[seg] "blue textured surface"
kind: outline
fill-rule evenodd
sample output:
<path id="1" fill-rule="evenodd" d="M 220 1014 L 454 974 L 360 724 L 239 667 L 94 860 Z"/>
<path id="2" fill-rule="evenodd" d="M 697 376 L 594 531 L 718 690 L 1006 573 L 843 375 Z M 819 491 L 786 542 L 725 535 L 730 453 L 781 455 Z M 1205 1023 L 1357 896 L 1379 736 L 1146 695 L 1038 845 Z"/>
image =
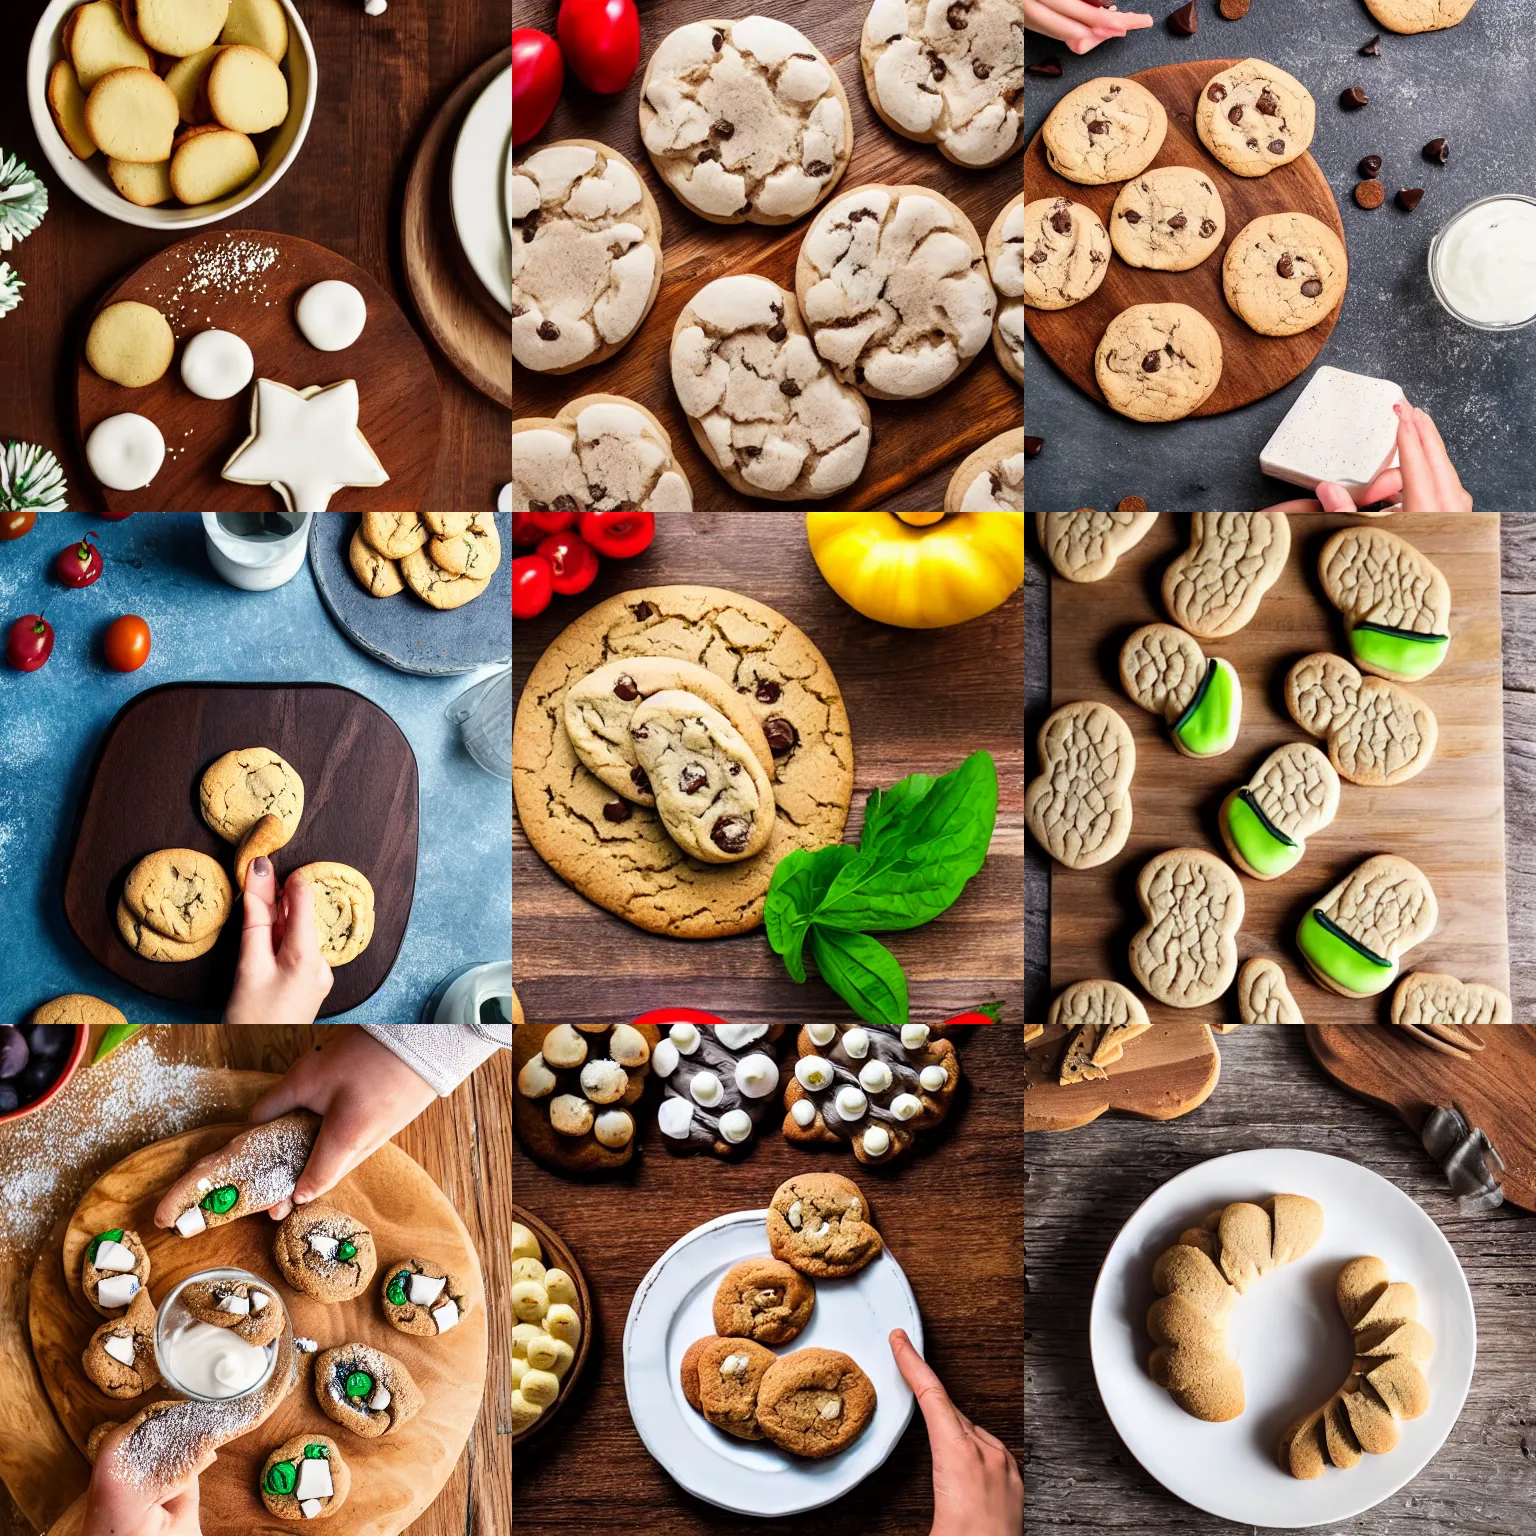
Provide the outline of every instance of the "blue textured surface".
<path id="1" fill-rule="evenodd" d="M 443 710 L 477 678 L 426 679 L 398 673 L 360 653 L 330 621 L 306 567 L 291 584 L 267 594 L 242 593 L 222 583 L 208 564 L 198 514 L 138 513 L 123 523 L 97 522 L 82 513 L 42 513 L 30 535 L 0 545 L 0 625 L 42 610 L 57 633 L 53 656 L 38 673 L 20 674 L 0 663 L 0 1022 L 19 1023 L 42 1001 L 62 993 L 85 992 L 113 1002 L 132 1022 L 207 1022 L 200 1016 L 127 988 L 88 957 L 69 931 L 59 895 L 76 812 L 100 735 L 129 697 L 171 681 L 325 681 L 354 688 L 385 708 L 410 740 L 421 769 L 420 867 L 410 926 L 393 974 L 372 999 L 337 1022 L 413 1022 L 442 977 L 463 965 L 504 958 L 510 954 L 511 786 L 477 768 Z M 144 616 L 154 637 L 150 661 L 135 674 L 112 673 L 101 657 L 102 634 L 111 620 L 126 612 Z M 107 563 L 103 578 L 82 592 L 65 589 L 51 574 L 56 553 L 94 526 Z"/>

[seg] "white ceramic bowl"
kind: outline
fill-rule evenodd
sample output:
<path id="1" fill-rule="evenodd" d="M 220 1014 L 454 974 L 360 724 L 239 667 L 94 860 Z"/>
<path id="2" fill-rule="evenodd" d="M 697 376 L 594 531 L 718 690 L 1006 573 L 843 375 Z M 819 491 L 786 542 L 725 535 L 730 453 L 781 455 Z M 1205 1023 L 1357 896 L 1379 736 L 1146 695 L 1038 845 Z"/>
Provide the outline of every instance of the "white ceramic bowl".
<path id="1" fill-rule="evenodd" d="M 55 175 L 78 197 L 109 217 L 141 227 L 181 232 L 221 221 L 256 202 L 282 177 L 297 156 L 309 129 L 316 100 L 318 71 L 313 44 L 292 0 L 281 0 L 290 28 L 290 46 L 282 68 L 289 81 L 290 111 L 284 123 L 257 138 L 265 141 L 257 176 L 235 195 L 191 208 L 174 203 L 151 208 L 141 207 L 123 198 L 107 176 L 106 157 L 99 152 L 84 163 L 73 154 L 56 127 L 47 100 L 47 81 L 55 62 L 64 57 L 61 36 L 65 20 L 84 0 L 49 0 L 33 34 L 27 65 L 27 88 L 33 127 Z"/>

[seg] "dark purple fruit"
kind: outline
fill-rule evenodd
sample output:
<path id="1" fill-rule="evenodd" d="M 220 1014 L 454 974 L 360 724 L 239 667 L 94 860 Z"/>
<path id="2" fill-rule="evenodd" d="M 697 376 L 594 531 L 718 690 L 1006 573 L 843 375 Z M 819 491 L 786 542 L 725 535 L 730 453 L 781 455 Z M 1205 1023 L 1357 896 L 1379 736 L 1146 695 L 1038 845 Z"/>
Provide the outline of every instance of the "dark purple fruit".
<path id="1" fill-rule="evenodd" d="M 31 1026 L 29 1038 L 31 1053 L 34 1057 L 52 1058 L 66 1051 L 73 1041 L 75 1031 L 72 1025 L 40 1025 Z"/>
<path id="2" fill-rule="evenodd" d="M 23 1102 L 29 1103 L 41 1097 L 54 1083 L 60 1074 L 58 1064 L 52 1061 L 33 1058 L 15 1081 L 17 1089 Z"/>
<path id="3" fill-rule="evenodd" d="M 0 1083 L 0 1114 L 8 1114 L 19 1108 L 19 1099 L 16 1089 L 10 1082 Z"/>
<path id="4" fill-rule="evenodd" d="M 27 1065 L 31 1053 L 26 1039 L 15 1026 L 0 1026 L 0 1079 L 10 1080 L 19 1076 Z"/>

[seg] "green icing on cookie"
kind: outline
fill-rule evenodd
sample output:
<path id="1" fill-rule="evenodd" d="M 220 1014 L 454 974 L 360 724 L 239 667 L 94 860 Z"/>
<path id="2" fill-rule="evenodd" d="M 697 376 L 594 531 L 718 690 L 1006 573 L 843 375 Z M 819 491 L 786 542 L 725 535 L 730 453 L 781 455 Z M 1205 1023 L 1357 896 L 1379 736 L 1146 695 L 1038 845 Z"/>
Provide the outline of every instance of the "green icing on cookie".
<path id="1" fill-rule="evenodd" d="M 343 1262 L 349 1262 L 355 1258 L 358 1250 L 352 1242 L 344 1240 L 338 1246 L 336 1256 L 337 1260 Z"/>
<path id="2" fill-rule="evenodd" d="M 274 1464 L 268 1471 L 265 1478 L 265 1486 L 267 1491 L 275 1496 L 285 1496 L 293 1493 L 297 1480 L 296 1463 L 281 1461 Z"/>
<path id="3" fill-rule="evenodd" d="M 406 1304 L 407 1300 L 406 1286 L 410 1276 L 410 1271 L 400 1271 L 390 1282 L 387 1291 L 388 1301 L 397 1306 L 402 1306 Z"/>
<path id="4" fill-rule="evenodd" d="M 325 1445 L 310 1443 L 304 1448 L 304 1459 L 313 1460 L 329 1460 L 329 1450 Z"/>
<path id="5" fill-rule="evenodd" d="M 1241 702 L 1240 687 L 1236 674 L 1229 663 L 1217 658 L 1209 662 L 1206 674 L 1192 703 L 1173 727 L 1173 734 L 1190 754 L 1199 757 L 1219 755 L 1229 750 L 1236 740 L 1240 723 Z"/>
<path id="6" fill-rule="evenodd" d="M 214 1214 L 221 1215 L 227 1214 L 237 1204 L 240 1192 L 236 1186 L 226 1184 L 207 1193 L 200 1202 L 202 1208 Z"/>
<path id="7" fill-rule="evenodd" d="M 1357 661 L 1405 677 L 1414 679 L 1425 676 L 1437 668 L 1445 658 L 1450 642 L 1450 636 L 1425 634 L 1363 621 L 1353 626 L 1350 632 L 1351 648 Z"/>
<path id="8" fill-rule="evenodd" d="M 88 1259 L 94 1264 L 100 1246 L 104 1241 L 121 1242 L 124 1234 L 123 1229 L 112 1229 L 96 1235 L 88 1248 Z"/>
<path id="9" fill-rule="evenodd" d="M 1266 878 L 1274 878 L 1286 873 L 1299 863 L 1303 850 L 1273 825 L 1256 802 L 1251 790 L 1243 788 L 1229 801 L 1227 807 L 1227 823 L 1238 852 L 1250 867 Z"/>
<path id="10" fill-rule="evenodd" d="M 1303 919 L 1298 932 L 1298 943 L 1304 955 L 1325 976 L 1350 992 L 1364 996 L 1378 995 L 1391 985 L 1399 969 L 1394 963 L 1384 960 L 1345 933 L 1319 909 L 1311 909 Z"/>
<path id="11" fill-rule="evenodd" d="M 360 1398 L 368 1396 L 372 1391 L 374 1384 L 373 1379 L 368 1373 L 361 1371 L 352 1371 L 346 1376 L 344 1384 L 345 1395 L 350 1398 Z"/>

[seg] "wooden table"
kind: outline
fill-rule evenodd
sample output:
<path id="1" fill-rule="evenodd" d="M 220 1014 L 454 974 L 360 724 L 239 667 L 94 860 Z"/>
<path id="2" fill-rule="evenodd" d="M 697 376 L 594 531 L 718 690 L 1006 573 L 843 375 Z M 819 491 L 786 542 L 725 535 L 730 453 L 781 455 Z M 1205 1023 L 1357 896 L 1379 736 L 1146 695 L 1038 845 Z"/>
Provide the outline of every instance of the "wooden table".
<path id="1" fill-rule="evenodd" d="M 1019 1387 L 1026 1353 L 1020 1318 L 1023 1289 L 1023 1199 L 1018 1132 L 1023 1110 L 1018 1031 L 1006 1025 L 972 1028 L 957 1045 L 967 1081 L 946 1124 L 920 1141 L 910 1161 L 890 1171 L 862 1169 L 848 1153 L 810 1154 L 785 1141 L 771 1116 L 762 1142 L 739 1163 L 669 1155 L 650 1125 L 639 1157 L 621 1180 L 584 1185 L 558 1178 L 515 1149 L 513 1179 L 516 1200 L 549 1222 L 573 1248 L 591 1287 L 597 1319 L 593 1355 L 558 1423 L 521 1445 L 515 1459 L 520 1536 L 602 1536 L 631 1529 L 641 1536 L 747 1531 L 757 1536 L 917 1536 L 932 1519 L 931 1462 L 921 1416 L 916 1415 L 883 1468 L 829 1508 L 789 1520 L 744 1521 L 684 1494 L 648 1455 L 629 1416 L 623 1385 L 622 1336 L 633 1292 L 658 1256 L 693 1227 L 731 1210 L 762 1207 L 785 1177 L 814 1168 L 847 1172 L 865 1189 L 884 1236 L 912 1283 L 924 1319 L 926 1355 L 962 1411 L 1022 1456 Z"/>
<path id="2" fill-rule="evenodd" d="M 1282 1144 L 1352 1157 L 1388 1178 L 1423 1206 L 1444 1232 L 1467 1272 L 1477 1313 L 1479 1353 L 1469 1398 L 1447 1444 L 1408 1487 L 1347 1525 L 1351 1536 L 1499 1536 L 1532 1530 L 1533 1383 L 1529 1286 L 1533 1217 L 1507 1207 L 1479 1216 L 1461 1216 L 1439 1170 L 1404 1126 L 1333 1085 L 1311 1059 L 1302 1028 L 1244 1026 L 1222 1040 L 1223 1078 L 1208 1103 L 1181 1121 L 1158 1123 L 1109 1115 L 1075 1132 L 1027 1137 L 1028 1195 L 1026 1234 L 1030 1307 L 1025 1352 L 1025 1475 L 1031 1531 L 1177 1531 L 1182 1536 L 1206 1536 L 1246 1529 L 1198 1511 L 1165 1491 L 1133 1459 L 1116 1436 L 1095 1388 L 1088 1346 L 1088 1320 L 1095 1277 L 1110 1243 L 1129 1214 L 1159 1185 L 1200 1160 L 1244 1149 Z"/>
<path id="3" fill-rule="evenodd" d="M 470 1230 L 484 1266 L 487 1295 L 494 1298 L 510 1285 L 511 1222 L 510 1193 L 503 1179 L 510 1155 L 512 1078 L 509 1053 L 498 1053 L 449 1098 L 439 1099 L 394 1139 L 440 1185 Z M 492 1303 L 487 1393 L 472 1441 L 446 1487 L 429 1510 L 409 1528 L 411 1536 L 500 1536 L 511 1531 L 510 1361 L 511 1314 Z M 154 1026 L 154 1039 L 123 1048 L 154 1051 L 162 1062 L 280 1073 L 337 1027 L 208 1026 Z M 108 1166 L 143 1142 L 130 1123 L 92 1166 L 74 1165 L 57 1192 L 58 1216 L 67 1218 L 81 1192 Z M 24 1309 L 30 1258 L 23 1262 L 0 1258 L 0 1334 L 25 1329 Z M 58 1502 L 61 1509 L 83 1488 L 87 1470 L 50 1414 L 38 1437 L 61 1446 L 59 1485 L 74 1480 Z M 31 1536 L 33 1529 L 0 1484 L 0 1536 Z M 211 1117 L 216 1121 L 238 1119 L 226 1110 Z M 249 1099 L 252 1089 L 244 1086 L 235 1097 Z M 10 1128 L 0 1126 L 0 1152 Z"/>

